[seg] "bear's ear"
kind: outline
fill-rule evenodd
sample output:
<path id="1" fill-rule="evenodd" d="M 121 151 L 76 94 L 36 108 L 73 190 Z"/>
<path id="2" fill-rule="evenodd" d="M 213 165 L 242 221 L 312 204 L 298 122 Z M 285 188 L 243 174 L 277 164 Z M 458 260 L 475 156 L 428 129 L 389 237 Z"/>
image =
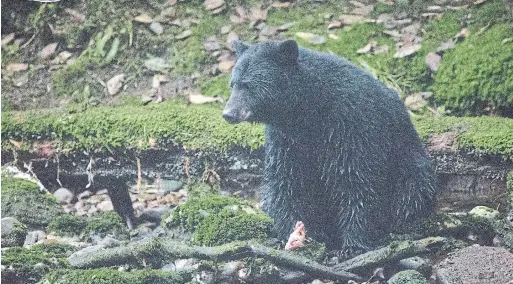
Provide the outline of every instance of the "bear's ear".
<path id="1" fill-rule="evenodd" d="M 240 40 L 237 40 L 232 43 L 236 53 L 236 56 L 239 57 L 247 50 L 250 46 L 246 44 Z"/>
<path id="2" fill-rule="evenodd" d="M 280 58 L 284 59 L 288 62 L 296 62 L 298 58 L 299 54 L 298 46 L 295 40 L 287 40 L 280 43 L 279 43 L 278 47 L 278 51 Z"/>

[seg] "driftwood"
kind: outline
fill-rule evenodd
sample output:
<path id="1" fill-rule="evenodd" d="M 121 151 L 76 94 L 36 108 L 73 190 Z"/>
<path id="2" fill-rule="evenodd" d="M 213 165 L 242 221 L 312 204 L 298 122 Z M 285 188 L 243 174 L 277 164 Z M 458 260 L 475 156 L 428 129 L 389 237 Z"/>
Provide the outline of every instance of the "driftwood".
<path id="1" fill-rule="evenodd" d="M 118 247 L 105 249 L 88 253 L 71 255 L 68 259 L 71 266 L 84 269 L 120 265 L 128 263 L 141 263 L 154 256 L 167 259 L 182 258 L 194 258 L 218 261 L 227 261 L 238 260 L 247 257 L 260 257 L 285 268 L 303 271 L 312 277 L 326 279 L 345 281 L 351 280 L 362 281 L 363 278 L 355 274 L 340 269 L 334 270 L 333 268 L 322 265 L 303 257 L 294 255 L 286 251 L 277 250 L 261 245 L 248 242 L 236 242 L 214 247 L 190 246 L 178 241 L 169 238 L 159 237 L 152 238 Z"/>
<path id="2" fill-rule="evenodd" d="M 402 259 L 425 253 L 433 252 L 438 249 L 447 242 L 447 239 L 442 237 L 431 237 L 413 241 L 402 241 L 393 243 L 385 247 L 362 254 L 335 265 L 333 269 L 337 271 L 342 271 L 359 272 L 372 270 L 377 267 L 381 267 L 388 263 L 393 263 Z"/>

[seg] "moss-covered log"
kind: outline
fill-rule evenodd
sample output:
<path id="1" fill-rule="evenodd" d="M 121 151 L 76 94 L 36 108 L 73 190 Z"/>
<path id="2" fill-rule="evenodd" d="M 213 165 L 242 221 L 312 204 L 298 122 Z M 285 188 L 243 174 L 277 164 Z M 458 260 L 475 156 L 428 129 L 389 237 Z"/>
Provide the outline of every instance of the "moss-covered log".
<path id="1" fill-rule="evenodd" d="M 266 247 L 262 245 L 245 242 L 237 242 L 215 247 L 189 246 L 181 242 L 167 238 L 152 238 L 122 246 L 103 250 L 85 254 L 73 255 L 68 258 L 70 265 L 77 268 L 95 268 L 109 266 L 120 265 L 128 263 L 148 263 L 147 260 L 151 258 L 171 259 L 176 257 L 187 258 L 193 257 L 194 258 L 218 261 L 223 261 L 238 260 L 247 257 L 257 257 L 265 259 L 277 265 L 287 268 L 300 270 L 305 272 L 314 277 L 345 281 L 351 280 L 363 280 L 360 276 L 340 269 L 336 271 L 306 258 L 295 256 L 287 252 Z"/>

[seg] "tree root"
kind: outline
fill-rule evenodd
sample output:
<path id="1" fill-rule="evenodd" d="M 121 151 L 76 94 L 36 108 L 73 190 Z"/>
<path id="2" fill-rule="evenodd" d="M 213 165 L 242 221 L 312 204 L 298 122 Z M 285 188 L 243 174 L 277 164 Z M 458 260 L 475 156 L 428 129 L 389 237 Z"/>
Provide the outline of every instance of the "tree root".
<path id="1" fill-rule="evenodd" d="M 402 259 L 418 255 L 423 253 L 427 253 L 435 251 L 443 245 L 447 243 L 447 239 L 442 237 L 429 237 L 423 239 L 412 241 L 405 241 L 395 242 L 385 247 L 362 254 L 338 264 L 333 267 L 334 270 L 339 271 L 344 271 L 359 272 L 368 271 L 376 268 L 377 267 L 381 267 L 388 263 L 393 263 Z"/>
<path id="2" fill-rule="evenodd" d="M 238 260 L 248 257 L 260 257 L 285 268 L 299 270 L 307 273 L 312 277 L 326 279 L 345 281 L 352 280 L 363 281 L 363 278 L 355 274 L 340 269 L 336 270 L 300 256 L 293 255 L 287 251 L 277 250 L 261 245 L 248 242 L 236 242 L 214 247 L 190 246 L 178 241 L 169 238 L 155 237 L 123 246 L 82 254 L 77 254 L 71 255 L 68 259 L 71 266 L 82 269 L 121 265 L 128 263 L 137 263 L 146 262 L 147 259 L 157 256 L 160 260 L 167 259 L 171 260 L 177 257 L 182 258 L 193 258 L 217 261 L 227 261 Z"/>

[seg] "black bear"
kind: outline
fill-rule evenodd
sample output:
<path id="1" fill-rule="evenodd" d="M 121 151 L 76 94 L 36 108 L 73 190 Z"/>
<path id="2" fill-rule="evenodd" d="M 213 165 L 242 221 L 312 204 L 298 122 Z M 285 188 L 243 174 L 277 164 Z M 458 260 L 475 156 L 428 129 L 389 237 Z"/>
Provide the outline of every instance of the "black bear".
<path id="1" fill-rule="evenodd" d="M 230 80 L 231 96 L 224 109 L 223 116 L 229 123 L 250 122 L 261 122 L 265 124 L 265 167 L 263 187 L 261 193 L 262 207 L 274 220 L 274 228 L 279 237 L 284 239 L 289 235 L 297 221 L 302 221 L 310 236 L 348 254 L 367 250 L 395 226 L 428 215 L 435 209 L 435 179 L 429 157 L 414 128 L 407 112 L 397 93 L 345 59 L 336 56 L 299 47 L 294 40 L 248 45 L 240 41 L 234 42 L 237 58 Z"/>

